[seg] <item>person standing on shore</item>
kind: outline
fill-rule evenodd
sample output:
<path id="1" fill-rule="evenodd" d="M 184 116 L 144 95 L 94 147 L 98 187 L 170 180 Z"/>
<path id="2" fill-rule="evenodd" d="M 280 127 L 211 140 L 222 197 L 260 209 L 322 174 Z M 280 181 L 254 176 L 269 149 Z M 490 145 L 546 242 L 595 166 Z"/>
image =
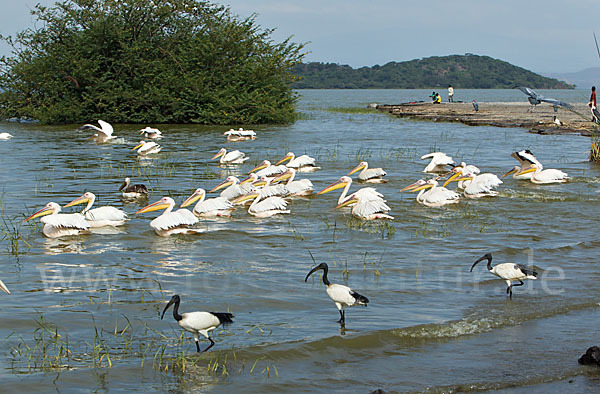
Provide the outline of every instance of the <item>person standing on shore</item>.
<path id="1" fill-rule="evenodd" d="M 449 85 L 448 90 L 448 102 L 453 102 L 454 89 L 453 89 L 452 85 Z"/>
<path id="2" fill-rule="evenodd" d="M 592 86 L 590 99 L 588 105 L 591 109 L 592 115 L 592 121 L 596 123 L 600 123 L 600 119 L 598 117 L 598 112 L 596 109 L 596 90 L 595 86 Z"/>

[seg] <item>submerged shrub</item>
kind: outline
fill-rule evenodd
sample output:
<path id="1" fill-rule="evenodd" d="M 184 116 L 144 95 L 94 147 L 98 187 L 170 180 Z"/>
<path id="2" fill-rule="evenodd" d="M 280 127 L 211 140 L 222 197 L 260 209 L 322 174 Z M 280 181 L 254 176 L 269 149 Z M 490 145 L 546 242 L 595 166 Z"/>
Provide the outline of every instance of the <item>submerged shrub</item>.
<path id="1" fill-rule="evenodd" d="M 294 120 L 297 97 L 290 87 L 294 78 L 290 73 L 291 68 L 303 59 L 303 45 L 289 42 L 275 43 L 270 37 L 273 31 L 256 26 L 254 15 L 243 20 L 233 15 L 229 8 L 203 1 L 184 0 L 66 0 L 49 7 L 36 6 L 32 12 L 37 19 L 36 27 L 19 33 L 14 37 L 1 37 L 12 46 L 12 56 L 0 58 L 0 113 L 5 117 L 26 116 L 38 119 L 45 123 L 80 123 L 102 118 L 110 122 L 149 123 L 250 124 L 265 123 L 286 123 Z"/>

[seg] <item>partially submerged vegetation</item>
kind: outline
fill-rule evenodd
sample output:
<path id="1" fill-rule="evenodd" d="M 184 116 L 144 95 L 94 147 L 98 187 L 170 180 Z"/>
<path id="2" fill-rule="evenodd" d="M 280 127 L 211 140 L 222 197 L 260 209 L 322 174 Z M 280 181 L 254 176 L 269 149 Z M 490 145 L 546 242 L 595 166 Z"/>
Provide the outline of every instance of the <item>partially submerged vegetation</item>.
<path id="1" fill-rule="evenodd" d="M 297 97 L 289 87 L 294 78 L 290 73 L 290 68 L 301 61 L 303 45 L 289 42 L 276 43 L 270 38 L 272 31 L 256 25 L 254 16 L 241 20 L 232 14 L 229 8 L 198 0 L 167 0 L 156 2 L 144 0 L 64 0 L 51 7 L 36 5 L 32 12 L 38 23 L 35 28 L 25 30 L 14 37 L 2 37 L 12 48 L 13 56 L 0 58 L 0 114 L 4 117 L 31 117 L 46 123 L 78 123 L 101 119 L 117 123 L 174 123 L 231 124 L 286 123 L 294 120 Z"/>

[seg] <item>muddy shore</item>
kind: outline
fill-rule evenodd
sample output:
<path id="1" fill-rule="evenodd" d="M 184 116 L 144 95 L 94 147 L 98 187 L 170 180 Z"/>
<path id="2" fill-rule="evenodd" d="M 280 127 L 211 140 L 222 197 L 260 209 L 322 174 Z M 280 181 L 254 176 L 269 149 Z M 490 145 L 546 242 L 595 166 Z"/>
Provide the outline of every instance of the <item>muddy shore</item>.
<path id="1" fill-rule="evenodd" d="M 473 126 L 521 127 L 526 128 L 532 133 L 545 134 L 577 134 L 585 136 L 590 136 L 600 132 L 600 126 L 591 122 L 591 112 L 586 103 L 573 104 L 577 113 L 560 108 L 555 113 L 554 106 L 544 103 L 538 105 L 534 108 L 527 102 L 478 102 L 479 110 L 475 111 L 472 103 L 449 103 L 433 104 L 429 102 L 418 102 L 393 105 L 376 105 L 377 110 L 388 112 L 395 116 L 417 120 L 440 122 L 458 122 Z M 555 124 L 555 116 L 561 123 Z"/>

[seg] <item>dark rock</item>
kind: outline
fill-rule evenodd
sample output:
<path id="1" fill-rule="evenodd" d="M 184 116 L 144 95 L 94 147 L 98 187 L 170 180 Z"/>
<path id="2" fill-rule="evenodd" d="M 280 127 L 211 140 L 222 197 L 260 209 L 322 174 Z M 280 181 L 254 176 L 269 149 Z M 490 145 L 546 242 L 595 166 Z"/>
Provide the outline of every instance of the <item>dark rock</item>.
<path id="1" fill-rule="evenodd" d="M 579 363 L 583 365 L 595 365 L 593 364 L 600 366 L 600 348 L 597 346 L 593 346 L 589 348 L 588 348 L 585 354 L 581 356 L 578 360 Z"/>

